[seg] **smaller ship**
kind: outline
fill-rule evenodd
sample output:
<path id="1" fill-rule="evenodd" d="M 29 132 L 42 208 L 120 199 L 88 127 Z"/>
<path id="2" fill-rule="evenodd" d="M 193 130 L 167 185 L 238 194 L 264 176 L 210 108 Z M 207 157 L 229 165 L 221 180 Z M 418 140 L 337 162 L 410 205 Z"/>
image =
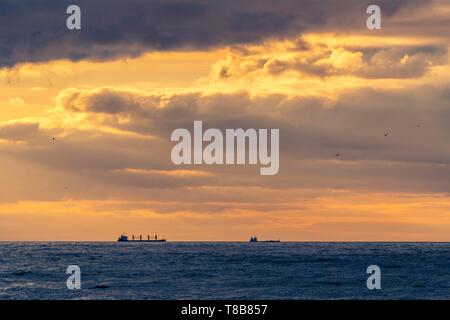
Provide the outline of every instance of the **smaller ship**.
<path id="1" fill-rule="evenodd" d="M 251 237 L 249 242 L 254 243 L 258 242 L 267 243 L 276 243 L 280 242 L 279 238 L 278 240 L 268 240 L 258 241 L 258 239 L 255 235 L 254 237 Z"/>
<path id="2" fill-rule="evenodd" d="M 147 239 L 143 239 L 141 234 L 137 239 L 133 234 L 131 240 L 129 240 L 127 235 L 124 233 L 118 238 L 117 242 L 166 242 L 167 240 L 163 238 L 164 239 L 158 239 L 158 237 L 156 234 L 155 236 L 151 238 L 150 235 L 147 235 Z"/>

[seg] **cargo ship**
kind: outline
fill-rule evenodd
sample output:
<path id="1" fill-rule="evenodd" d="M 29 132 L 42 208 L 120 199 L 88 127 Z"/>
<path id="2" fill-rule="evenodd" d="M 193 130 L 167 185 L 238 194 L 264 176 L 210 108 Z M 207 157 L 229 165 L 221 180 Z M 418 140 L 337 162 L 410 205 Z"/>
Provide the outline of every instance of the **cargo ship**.
<path id="1" fill-rule="evenodd" d="M 279 238 L 278 240 L 267 240 L 259 241 L 257 237 L 256 238 L 255 236 L 250 238 L 249 242 L 254 243 L 258 242 L 267 243 L 278 243 L 280 242 Z"/>
<path id="2" fill-rule="evenodd" d="M 163 238 L 164 239 L 158 239 L 158 237 L 156 234 L 154 237 L 150 237 L 150 235 L 147 235 L 147 239 L 143 239 L 141 234 L 138 239 L 137 237 L 136 239 L 134 235 L 132 235 L 132 239 L 130 240 L 127 235 L 123 234 L 118 238 L 117 242 L 166 242 L 167 240 Z"/>

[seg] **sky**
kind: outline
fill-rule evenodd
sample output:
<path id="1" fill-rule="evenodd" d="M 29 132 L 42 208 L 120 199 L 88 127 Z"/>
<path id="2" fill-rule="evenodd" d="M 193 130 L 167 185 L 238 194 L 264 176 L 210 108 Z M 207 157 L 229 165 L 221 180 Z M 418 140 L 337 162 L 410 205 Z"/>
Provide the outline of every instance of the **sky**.
<path id="1" fill-rule="evenodd" d="M 136 235 L 158 234 L 174 241 L 247 241 L 251 236 L 288 241 L 450 241 L 450 32 L 450 4 L 443 0 L 395 0 L 375 1 L 381 8 L 382 30 L 368 30 L 366 8 L 374 2 L 363 0 L 262 0 L 166 1 L 160 0 L 98 1 L 4 0 L 0 1 L 0 223 L 0 241 L 113 241 L 123 232 Z M 175 166 L 170 159 L 172 130 L 179 128 L 192 129 L 194 120 L 202 120 L 204 128 L 280 128 L 280 170 L 276 176 L 260 176 L 258 166 L 215 165 Z M 66 29 L 66 7 L 77 2 L 82 12 L 82 30 Z"/>

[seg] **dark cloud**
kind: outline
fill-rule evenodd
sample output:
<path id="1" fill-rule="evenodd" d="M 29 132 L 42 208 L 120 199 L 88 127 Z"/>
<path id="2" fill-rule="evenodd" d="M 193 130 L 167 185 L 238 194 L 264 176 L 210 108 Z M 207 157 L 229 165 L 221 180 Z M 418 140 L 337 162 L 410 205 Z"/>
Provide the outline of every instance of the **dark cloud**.
<path id="1" fill-rule="evenodd" d="M 279 128 L 284 134 L 282 138 L 284 153 L 297 156 L 300 149 L 302 156 L 311 159 L 327 159 L 337 148 L 346 151 L 349 160 L 377 160 L 450 164 L 450 154 L 446 151 L 447 139 L 450 135 L 446 120 L 450 119 L 450 112 L 447 105 L 448 89 L 439 89 L 432 87 L 419 87 L 414 89 L 386 90 L 360 89 L 343 96 L 331 105 L 324 98 L 314 97 L 289 97 L 279 94 L 251 97 L 246 93 L 204 95 L 200 94 L 152 95 L 144 95 L 111 89 L 87 90 L 82 93 L 70 90 L 62 94 L 65 98 L 60 100 L 63 105 L 67 101 L 77 104 L 85 115 L 92 123 L 150 137 L 158 137 L 165 140 L 175 128 L 191 128 L 194 120 L 202 119 L 206 126 L 222 129 L 231 128 Z M 99 105 L 107 101 L 125 101 L 122 114 L 128 121 L 122 121 L 119 114 L 104 113 Z M 412 141 L 408 138 L 411 134 L 418 136 Z M 384 136 L 386 132 L 392 133 L 389 137 Z M 68 111 L 74 112 L 69 106 Z"/>
<path id="2" fill-rule="evenodd" d="M 85 59 L 103 60 L 119 57 L 134 57 L 147 51 L 162 50 L 179 50 L 195 48 L 208 48 L 219 45 L 232 45 L 258 42 L 271 37 L 283 38 L 295 36 L 305 31 L 337 31 L 349 29 L 365 32 L 366 8 L 372 1 L 346 0 L 339 1 L 291 0 L 274 1 L 270 0 L 247 1 L 225 0 L 208 1 L 194 0 L 187 1 L 139 0 L 99 0 L 95 1 L 85 0 L 75 1 L 82 9 L 82 31 L 67 31 L 66 26 L 66 8 L 74 1 L 34 0 L 3 0 L 0 5 L 0 66 L 9 67 L 22 62 L 38 62 L 60 59 L 80 60 Z M 383 0 L 377 2 L 383 9 L 383 16 L 388 19 L 404 8 L 414 8 L 429 1 L 422 0 Z"/>
<path id="3" fill-rule="evenodd" d="M 65 109 L 72 112 L 83 112 L 103 114 L 125 114 L 129 112 L 133 112 L 136 113 L 140 106 L 138 101 L 135 101 L 135 96 L 125 92 L 121 95 L 117 95 L 115 91 L 108 89 L 104 89 L 98 92 L 102 94 L 87 95 L 83 92 L 77 91 L 68 91 L 71 93 L 61 98 Z"/>
<path id="4" fill-rule="evenodd" d="M 353 91 L 332 102 L 319 97 L 290 97 L 279 94 L 259 96 L 251 96 L 246 93 L 205 95 L 188 93 L 171 95 L 146 94 L 110 89 L 79 90 L 70 89 L 62 93 L 58 101 L 69 115 L 82 115 L 90 129 L 66 128 L 48 130 L 41 128 L 26 140 L 26 135 L 13 134 L 13 127 L 20 132 L 26 131 L 24 127 L 18 124 L 3 132 L 3 137 L 9 137 L 13 141 L 19 137 L 24 143 L 0 144 L 2 154 L 88 179 L 95 185 L 102 184 L 124 189 L 129 193 L 147 189 L 180 189 L 188 187 L 252 187 L 294 189 L 298 188 L 321 189 L 325 188 L 385 192 L 448 192 L 450 183 L 447 177 L 450 172 L 449 129 L 450 111 L 448 107 L 449 88 L 418 86 L 407 89 L 389 90 L 362 89 Z M 259 166 L 174 166 L 170 160 L 170 151 L 174 144 L 170 140 L 171 131 L 179 127 L 192 130 L 193 120 L 203 120 L 204 128 L 280 128 L 280 173 L 268 179 L 259 176 Z M 170 174 L 172 170 L 189 170 L 200 171 L 207 174 L 179 176 Z M 117 102 L 112 112 L 102 103 Z M 51 141 L 51 135 L 57 135 L 56 141 Z M 92 191 L 82 189 L 81 194 Z"/>
<path id="5" fill-rule="evenodd" d="M 432 66 L 446 64 L 448 57 L 448 50 L 446 46 L 429 46 L 406 46 L 394 47 L 386 49 L 381 49 L 365 57 L 366 61 L 360 70 L 355 73 L 356 75 L 367 78 L 411 78 L 423 76 Z"/>
<path id="6" fill-rule="evenodd" d="M 23 141 L 27 140 L 31 138 L 38 133 L 39 127 L 38 123 L 12 123 L 10 124 L 6 124 L 0 125 L 0 139 L 12 141 Z"/>

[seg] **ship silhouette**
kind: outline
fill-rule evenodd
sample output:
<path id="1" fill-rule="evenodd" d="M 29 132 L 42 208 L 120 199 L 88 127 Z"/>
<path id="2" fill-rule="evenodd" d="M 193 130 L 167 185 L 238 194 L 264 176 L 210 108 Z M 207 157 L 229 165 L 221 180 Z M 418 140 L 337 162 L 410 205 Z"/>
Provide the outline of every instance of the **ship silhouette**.
<path id="1" fill-rule="evenodd" d="M 158 237 L 156 234 L 155 236 L 151 238 L 150 235 L 147 235 L 147 239 L 142 239 L 142 235 L 141 234 L 137 240 L 133 234 L 131 240 L 129 240 L 127 235 L 124 233 L 118 238 L 117 242 L 166 242 L 167 240 L 163 238 L 164 239 L 158 239 Z"/>
<path id="2" fill-rule="evenodd" d="M 258 242 L 267 243 L 276 243 L 280 242 L 279 238 L 278 240 L 267 240 L 259 241 L 257 237 L 255 236 L 254 236 L 250 238 L 249 242 L 254 243 Z"/>

